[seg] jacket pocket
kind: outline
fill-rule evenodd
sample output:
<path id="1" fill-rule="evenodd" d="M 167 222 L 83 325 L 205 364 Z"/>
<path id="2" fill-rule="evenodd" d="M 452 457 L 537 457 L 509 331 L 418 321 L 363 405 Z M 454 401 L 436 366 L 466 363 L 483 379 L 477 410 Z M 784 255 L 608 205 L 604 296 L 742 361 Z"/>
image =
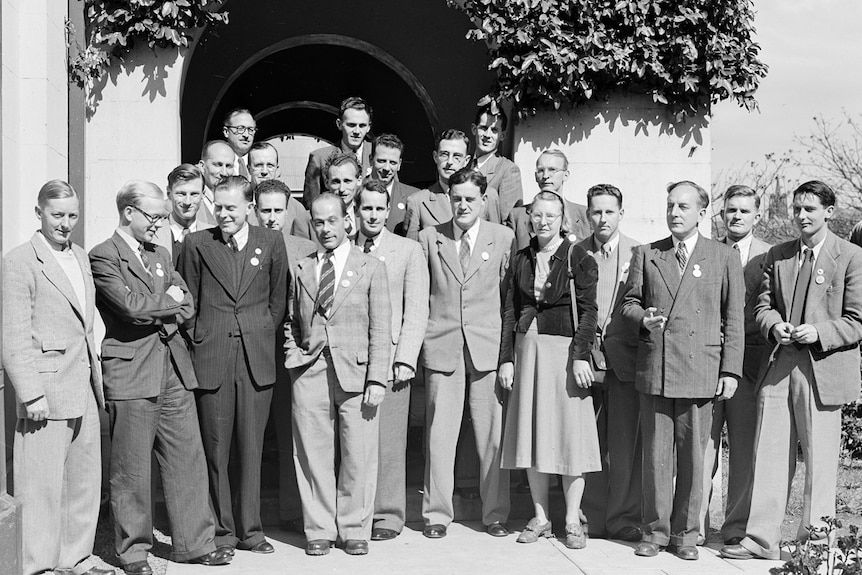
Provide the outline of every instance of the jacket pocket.
<path id="1" fill-rule="evenodd" d="M 134 358 L 136 350 L 132 347 L 116 345 L 117 344 L 103 344 L 102 349 L 102 355 L 103 359 L 113 358 L 120 359 L 130 360 Z"/>
<path id="2" fill-rule="evenodd" d="M 35 360 L 36 369 L 38 373 L 56 373 L 58 370 L 58 363 L 55 359 L 51 358 L 43 358 Z"/>
<path id="3" fill-rule="evenodd" d="M 357 351 L 356 354 L 356 360 L 357 364 L 367 364 L 368 362 L 368 355 L 367 350 L 362 350 L 364 351 Z"/>
<path id="4" fill-rule="evenodd" d="M 43 340 L 42 345 L 42 351 L 45 352 L 54 351 L 64 353 L 67 349 L 65 341 L 61 340 Z"/>

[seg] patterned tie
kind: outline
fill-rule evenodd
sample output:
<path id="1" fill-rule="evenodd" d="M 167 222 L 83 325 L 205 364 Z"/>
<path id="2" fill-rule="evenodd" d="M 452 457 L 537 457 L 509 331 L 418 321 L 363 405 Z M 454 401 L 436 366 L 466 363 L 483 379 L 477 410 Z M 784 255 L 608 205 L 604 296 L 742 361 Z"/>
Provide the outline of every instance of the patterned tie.
<path id="1" fill-rule="evenodd" d="M 611 247 L 608 243 L 604 243 L 601 248 L 602 258 L 605 260 L 609 259 L 609 258 L 611 254 Z"/>
<path id="2" fill-rule="evenodd" d="M 234 253 L 239 251 L 238 244 L 234 236 L 230 236 L 228 239 L 228 244 Z"/>
<path id="3" fill-rule="evenodd" d="M 365 240 L 363 248 L 363 252 L 367 254 L 371 252 L 374 245 L 374 238 L 366 237 Z"/>
<path id="4" fill-rule="evenodd" d="M 688 258 L 687 248 L 685 242 L 679 241 L 676 252 L 676 257 L 678 261 L 679 266 L 680 276 L 684 275 L 685 270 Z"/>
<path id="5" fill-rule="evenodd" d="M 321 270 L 318 297 L 318 310 L 324 317 L 328 317 L 334 297 L 335 285 L 335 272 L 332 251 L 326 251 L 324 255 L 324 261 Z"/>
<path id="6" fill-rule="evenodd" d="M 469 264 L 471 253 L 469 239 L 467 232 L 462 232 L 460 241 L 461 241 L 459 253 L 459 259 L 463 274 L 466 274 Z"/>
<path id="7" fill-rule="evenodd" d="M 140 243 L 138 247 L 139 254 L 144 268 L 147 273 L 151 276 L 153 275 L 151 269 L 149 258 L 147 254 L 143 243 Z"/>
<path id="8" fill-rule="evenodd" d="M 794 327 L 802 324 L 806 297 L 811 277 L 811 273 L 813 265 L 813 250 L 809 248 L 804 248 L 803 255 L 803 262 L 800 268 L 797 276 L 789 321 Z"/>
<path id="9" fill-rule="evenodd" d="M 352 218 L 348 215 L 346 218 L 346 222 L 345 229 L 347 236 L 353 236 L 353 231 L 354 229 L 353 222 Z"/>

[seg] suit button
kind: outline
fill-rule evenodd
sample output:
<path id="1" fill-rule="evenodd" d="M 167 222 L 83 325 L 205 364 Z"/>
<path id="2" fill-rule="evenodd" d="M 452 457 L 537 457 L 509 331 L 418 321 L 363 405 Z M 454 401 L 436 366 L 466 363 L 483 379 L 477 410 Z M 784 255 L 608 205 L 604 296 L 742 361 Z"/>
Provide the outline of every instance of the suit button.
<path id="1" fill-rule="evenodd" d="M 699 308 L 698 310 L 697 308 L 696 313 L 699 314 L 700 312 Z"/>
<path id="2" fill-rule="evenodd" d="M 665 331 L 666 335 L 670 335 L 671 334 L 671 330 L 670 329 L 666 329 Z"/>
<path id="3" fill-rule="evenodd" d="M 689 358 L 692 359 L 694 358 L 694 355 L 693 354 L 689 354 Z"/>
<path id="4" fill-rule="evenodd" d="M 689 334 L 690 336 L 694 336 L 695 335 L 695 331 L 693 330 L 691 330 Z"/>

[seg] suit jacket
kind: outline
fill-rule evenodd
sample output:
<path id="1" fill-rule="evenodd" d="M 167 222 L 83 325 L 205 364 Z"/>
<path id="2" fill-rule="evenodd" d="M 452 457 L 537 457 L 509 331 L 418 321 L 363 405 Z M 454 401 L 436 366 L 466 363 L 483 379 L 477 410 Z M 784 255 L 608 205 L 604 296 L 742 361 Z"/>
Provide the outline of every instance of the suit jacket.
<path id="1" fill-rule="evenodd" d="M 213 227 L 218 225 L 213 212 L 207 205 L 203 198 L 201 201 L 200 207 L 196 215 L 196 219 L 199 225 L 203 224 L 208 227 Z M 208 193 L 211 198 L 213 196 L 213 192 L 205 185 L 204 190 L 205 197 Z"/>
<path id="2" fill-rule="evenodd" d="M 830 406 L 854 401 L 858 398 L 860 384 L 859 343 L 862 338 L 862 249 L 836 236 L 830 230 L 814 265 L 805 303 L 803 322 L 812 325 L 818 330 L 819 342 L 805 346 L 811 357 L 815 390 L 822 404 Z M 770 334 L 774 325 L 788 319 L 795 287 L 800 240 L 792 240 L 771 248 L 766 257 L 762 286 L 756 308 L 756 318 L 762 333 L 772 344 L 776 343 Z M 777 344 L 762 373 L 764 376 L 778 349 Z M 816 277 L 824 277 L 823 283 L 817 283 Z"/>
<path id="3" fill-rule="evenodd" d="M 479 167 L 474 159 L 472 165 L 484 174 L 488 181 L 488 186 L 497 190 L 499 197 L 501 222 L 505 222 L 514 206 L 519 202 L 523 202 L 523 194 L 520 170 L 516 164 L 507 158 L 495 154 Z"/>
<path id="4" fill-rule="evenodd" d="M 422 230 L 419 235 L 419 242 L 425 254 L 430 276 L 430 301 L 428 325 L 422 349 L 424 366 L 435 371 L 452 372 L 465 343 L 475 367 L 478 371 L 492 371 L 497 369 L 501 345 L 503 303 L 510 257 L 514 249 L 514 235 L 511 230 L 498 224 L 481 221 L 466 274 L 462 270 L 455 244 L 453 224 L 449 222 Z"/>
<path id="5" fill-rule="evenodd" d="M 396 235 L 384 229 L 378 246 L 370 255 L 385 263 L 388 282 L 392 316 L 391 321 L 392 346 L 390 364 L 401 363 L 416 369 L 418 356 L 421 348 L 428 320 L 428 304 L 429 284 L 428 271 L 420 245 L 416 242 Z M 358 246 L 365 243 L 361 232 L 357 240 Z M 395 378 L 393 369 L 390 379 Z"/>
<path id="6" fill-rule="evenodd" d="M 386 223 L 386 228 L 391 232 L 400 236 L 406 236 L 406 209 L 408 198 L 415 193 L 419 191 L 417 188 L 402 183 L 396 178 L 393 184 L 390 200 L 390 211 Z"/>
<path id="7" fill-rule="evenodd" d="M 85 287 L 85 302 L 79 302 L 70 281 L 37 231 L 30 240 L 9 252 L 3 260 L 2 289 L 2 356 L 3 366 L 15 391 L 17 418 L 27 418 L 26 409 L 23 404 L 45 396 L 50 413 L 49 420 L 72 419 L 83 416 L 91 393 L 95 395 L 98 405 L 104 407 L 102 380 L 93 334 L 95 310 L 95 292 L 90 265 L 83 249 L 72 243 L 72 250 L 81 268 Z"/>
<path id="8" fill-rule="evenodd" d="M 517 206 L 512 209 L 505 224 L 515 232 L 518 251 L 528 246 L 531 238 L 535 235 L 532 230 L 528 209 L 531 204 L 525 206 Z M 572 228 L 568 239 L 574 242 L 589 238 L 592 234 L 585 206 L 564 200 Z"/>
<path id="9" fill-rule="evenodd" d="M 632 261 L 623 299 L 622 315 L 640 332 L 636 369 L 636 388 L 643 393 L 671 398 L 710 398 L 714 396 L 720 374 L 741 377 L 744 351 L 744 303 L 745 291 L 741 264 L 738 254 L 727 246 L 700 235 L 689 259 L 684 275 L 680 278 L 674 243 L 671 237 L 638 248 Z M 667 316 L 664 331 L 651 332 L 641 325 L 648 306 L 657 308 L 657 314 Z"/>
<path id="10" fill-rule="evenodd" d="M 303 197 L 306 209 L 310 209 L 312 201 L 320 195 L 322 190 L 326 190 L 326 184 L 323 172 L 323 168 L 330 157 L 342 152 L 342 148 L 329 145 L 311 152 L 309 158 L 306 168 L 304 179 Z M 364 177 L 370 173 L 371 167 L 370 153 L 371 147 L 370 143 L 364 141 L 360 152 L 362 167 L 362 176 Z"/>
<path id="11" fill-rule="evenodd" d="M 417 241 L 421 230 L 451 221 L 452 217 L 451 205 L 448 195 L 442 188 L 438 181 L 428 188 L 413 194 L 407 200 L 405 217 L 404 221 L 406 237 Z M 501 224 L 499 199 L 496 189 L 489 187 L 486 190 L 486 201 L 483 219 L 497 224 Z"/>
<path id="12" fill-rule="evenodd" d="M 369 381 L 386 386 L 391 370 L 390 356 L 391 338 L 391 313 L 385 263 L 365 254 L 353 245 L 340 277 L 336 279 L 336 289 L 329 317 L 324 317 L 316 311 L 319 286 L 316 275 L 317 257 L 314 253 L 300 260 L 290 288 L 290 307 L 285 328 L 285 365 L 290 371 L 311 365 L 328 346 L 340 387 L 347 392 L 362 392 Z M 298 374 L 291 374 L 293 380 Z"/>
<path id="13" fill-rule="evenodd" d="M 617 248 L 618 253 L 616 275 L 617 281 L 614 285 L 614 291 L 611 299 L 612 303 L 610 319 L 602 328 L 602 335 L 604 339 L 605 353 L 608 367 L 614 371 L 619 380 L 633 382 L 635 378 L 635 368 L 638 346 L 638 330 L 633 328 L 622 316 L 621 312 L 623 296 L 630 269 L 631 261 L 639 244 L 631 238 L 620 233 Z M 591 235 L 577 244 L 593 256 L 593 236 Z M 600 323 L 605 318 L 599 318 Z"/>
<path id="14" fill-rule="evenodd" d="M 188 327 L 192 345 L 192 358 L 202 389 L 217 389 L 223 384 L 233 384 L 234 369 L 230 337 L 240 337 L 251 376 L 256 386 L 265 388 L 276 381 L 274 340 L 276 328 L 283 320 L 286 306 L 288 265 L 284 238 L 280 232 L 256 226 L 248 226 L 248 242 L 241 253 L 242 271 L 239 286 L 236 281 L 235 254 L 224 241 L 220 228 L 213 228 L 189 234 L 184 241 L 180 270 L 197 305 L 197 317 Z"/>
<path id="15" fill-rule="evenodd" d="M 162 226 L 158 228 L 153 238 L 153 244 L 163 247 L 172 255 L 172 262 L 175 269 L 177 270 L 179 257 L 182 251 L 182 242 L 176 240 L 168 220 Z M 215 224 L 205 223 L 196 217 L 197 231 L 214 227 Z M 197 212 L 200 214 L 200 210 Z"/>
<path id="16" fill-rule="evenodd" d="M 186 284 L 172 266 L 170 253 L 160 246 L 144 243 L 153 275 L 147 273 L 137 256 L 123 238 L 116 231 L 112 237 L 93 248 L 89 254 L 96 288 L 96 303 L 106 327 L 101 356 L 106 398 L 110 400 L 138 399 L 156 397 L 161 391 L 167 361 L 162 340 L 166 339 L 180 380 L 187 389 L 196 389 L 198 385 L 186 342 L 177 332 L 178 325 L 191 319 L 194 314 L 194 304 Z M 185 296 L 181 302 L 177 302 L 165 292 L 172 285 L 178 286 Z"/>

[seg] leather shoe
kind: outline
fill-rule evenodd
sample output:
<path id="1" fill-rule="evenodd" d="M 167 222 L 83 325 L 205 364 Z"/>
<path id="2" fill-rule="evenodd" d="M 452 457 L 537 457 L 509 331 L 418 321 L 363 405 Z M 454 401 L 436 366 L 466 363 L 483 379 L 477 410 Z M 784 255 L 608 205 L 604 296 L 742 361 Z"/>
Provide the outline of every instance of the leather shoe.
<path id="1" fill-rule="evenodd" d="M 309 540 L 307 542 L 305 554 L 311 556 L 320 556 L 327 555 L 330 551 L 331 541 L 327 540 Z"/>
<path id="2" fill-rule="evenodd" d="M 93 567 L 80 575 L 116 575 L 116 572 L 113 568 L 109 569 L 102 569 L 97 567 Z M 65 572 L 71 574 L 73 570 L 55 570 L 55 573 L 61 573 Z"/>
<path id="3" fill-rule="evenodd" d="M 618 531 L 612 538 L 613 539 L 629 542 L 638 542 L 642 540 L 643 533 L 642 533 L 641 529 L 635 526 L 625 526 Z"/>
<path id="4" fill-rule="evenodd" d="M 725 545 L 720 550 L 720 556 L 727 559 L 744 560 L 758 558 L 760 557 L 738 543 L 733 545 Z"/>
<path id="5" fill-rule="evenodd" d="M 235 555 L 235 548 L 233 545 L 225 544 L 217 547 L 217 551 L 221 551 L 228 555 L 232 557 Z"/>
<path id="6" fill-rule="evenodd" d="M 437 539 L 445 537 L 447 533 L 447 527 L 443 525 L 439 524 L 433 524 L 423 527 L 423 535 L 428 538 Z"/>
<path id="7" fill-rule="evenodd" d="M 640 542 L 635 549 L 635 555 L 643 557 L 654 557 L 658 555 L 661 548 L 658 544 L 653 543 L 649 542 Z"/>
<path id="8" fill-rule="evenodd" d="M 732 546 L 739 545 L 741 542 L 743 538 L 741 537 L 732 537 L 726 540 L 725 541 L 725 545 L 728 546 Z"/>
<path id="9" fill-rule="evenodd" d="M 269 554 L 274 553 L 274 548 L 268 541 L 264 540 L 254 545 L 245 544 L 241 542 L 237 544 L 237 549 L 250 551 L 254 553 L 263 554 Z"/>
<path id="10" fill-rule="evenodd" d="M 152 575 L 153 572 L 151 567 L 146 560 L 142 560 L 144 561 L 139 561 L 130 563 L 122 566 L 123 571 L 128 575 Z"/>
<path id="11" fill-rule="evenodd" d="M 192 564 L 198 564 L 206 566 L 215 566 L 226 565 L 230 563 L 233 557 L 232 555 L 225 550 L 217 549 L 209 553 L 188 560 L 187 563 Z"/>
<path id="12" fill-rule="evenodd" d="M 385 528 L 373 528 L 371 538 L 372 541 L 380 541 L 391 540 L 397 537 L 400 534 L 396 531 L 391 529 Z"/>
<path id="13" fill-rule="evenodd" d="M 504 537 L 509 535 L 510 531 L 507 526 L 503 523 L 498 521 L 488 525 L 486 529 L 488 534 L 494 537 Z"/>
<path id="14" fill-rule="evenodd" d="M 462 499 L 467 500 L 476 500 L 480 498 L 480 493 L 478 487 L 464 487 L 459 489 L 459 494 Z"/>
<path id="15" fill-rule="evenodd" d="M 368 554 L 368 542 L 364 540 L 349 539 L 345 541 L 343 549 L 345 553 L 349 555 L 364 555 Z"/>
<path id="16" fill-rule="evenodd" d="M 699 553 L 696 546 L 690 545 L 683 545 L 681 546 L 672 546 L 667 549 L 669 551 L 681 559 L 691 561 L 699 559 Z"/>

